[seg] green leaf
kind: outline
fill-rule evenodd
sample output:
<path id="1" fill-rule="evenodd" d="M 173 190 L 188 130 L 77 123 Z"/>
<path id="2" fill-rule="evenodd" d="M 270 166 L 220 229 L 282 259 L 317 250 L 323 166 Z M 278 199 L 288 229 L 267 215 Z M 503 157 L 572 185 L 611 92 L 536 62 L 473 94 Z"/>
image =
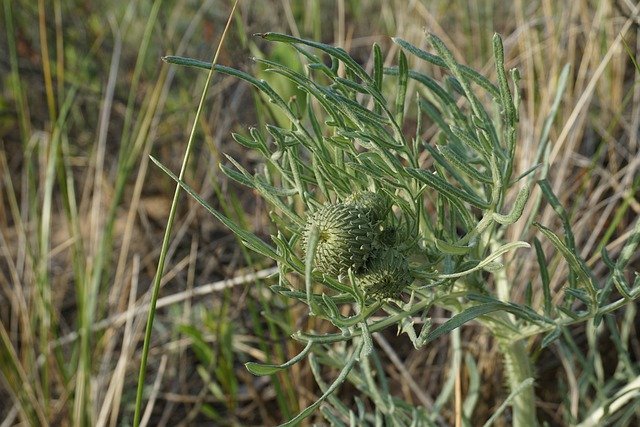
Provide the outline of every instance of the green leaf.
<path id="1" fill-rule="evenodd" d="M 539 229 L 550 241 L 567 262 L 570 268 L 577 276 L 579 281 L 586 290 L 590 296 L 591 304 L 597 304 L 596 295 L 597 297 L 597 290 L 595 282 L 591 272 L 581 258 L 576 252 L 569 249 L 554 232 L 538 223 L 532 224 Z"/>
<path id="2" fill-rule="evenodd" d="M 530 246 L 527 242 L 517 241 L 503 245 L 498 248 L 484 259 L 477 264 L 472 268 L 463 271 L 450 274 L 442 274 L 438 275 L 438 278 L 445 279 L 455 278 L 464 276 L 476 271 L 483 269 L 487 266 L 491 266 L 494 261 L 502 256 L 506 252 L 520 248 L 529 248 Z"/>
<path id="3" fill-rule="evenodd" d="M 506 73 L 504 67 L 504 49 L 501 37 L 496 33 L 493 37 L 493 45 L 495 62 L 498 80 L 498 86 L 500 93 L 500 98 L 503 110 L 506 116 L 506 121 L 509 125 L 514 124 L 517 120 L 517 113 L 512 99 L 510 90 L 508 85 Z"/>
<path id="4" fill-rule="evenodd" d="M 407 168 L 406 170 L 410 175 L 432 188 L 436 190 L 451 202 L 457 205 L 462 201 L 466 202 L 481 209 L 485 210 L 489 208 L 489 203 L 481 199 L 476 194 L 470 194 L 446 182 L 443 178 L 423 169 Z"/>
<path id="5" fill-rule="evenodd" d="M 540 277 L 542 284 L 543 295 L 544 303 L 544 313 L 549 316 L 552 312 L 552 303 L 550 285 L 550 278 L 549 273 L 547 267 L 547 262 L 540 241 L 535 236 L 533 241 L 536 253 L 537 260 L 540 270 Z"/>
<path id="6" fill-rule="evenodd" d="M 447 254 L 460 256 L 468 253 L 475 245 L 460 245 L 451 243 L 435 238 L 434 237 L 434 242 L 436 247 L 439 251 Z"/>
<path id="7" fill-rule="evenodd" d="M 212 63 L 191 58 L 170 55 L 162 57 L 162 60 L 167 63 L 172 64 L 203 69 L 204 70 L 210 70 Z"/>
<path id="8" fill-rule="evenodd" d="M 254 362 L 249 362 L 245 363 L 245 366 L 249 372 L 250 372 L 254 375 L 259 376 L 270 375 L 282 370 L 286 369 L 302 360 L 310 352 L 313 345 L 313 341 L 309 341 L 303 350 L 297 355 L 293 358 L 286 362 L 278 365 L 274 364 L 262 364 Z"/>
<path id="9" fill-rule="evenodd" d="M 442 58 L 420 49 L 408 42 L 400 38 L 395 37 L 391 39 L 397 44 L 410 53 L 421 59 L 443 68 L 448 68 L 447 63 Z M 499 98 L 499 89 L 491 83 L 488 79 L 469 67 L 463 65 L 459 65 L 460 72 L 466 77 L 470 79 L 483 88 L 488 91 L 491 96 L 495 98 Z"/>
<path id="10" fill-rule="evenodd" d="M 559 327 L 557 327 L 543 337 L 541 344 L 541 348 L 543 349 L 545 348 L 555 341 L 560 337 L 562 333 L 562 329 Z"/>
<path id="11" fill-rule="evenodd" d="M 485 109 L 482 106 L 474 92 L 471 90 L 469 78 L 463 71 L 463 67 L 455 61 L 450 51 L 438 37 L 430 33 L 427 37 L 429 41 L 446 64 L 448 68 L 459 82 L 470 105 L 473 112 L 471 118 L 476 126 L 483 130 L 486 136 L 493 144 L 496 149 L 500 148 L 500 142 L 496 134 L 495 128 Z"/>
<path id="12" fill-rule="evenodd" d="M 512 210 L 509 214 L 505 215 L 497 213 L 493 213 L 493 219 L 500 224 L 507 225 L 515 223 L 521 216 L 523 212 L 526 203 L 529 197 L 529 187 L 525 186 L 519 191 L 513 206 Z"/>
<path id="13" fill-rule="evenodd" d="M 330 45 L 300 38 L 290 35 L 272 32 L 266 32 L 268 33 L 255 34 L 265 39 L 271 41 L 288 43 L 293 45 L 300 44 L 319 49 L 332 57 L 344 63 L 345 66 L 357 76 L 367 83 L 372 83 L 372 79 L 362 67 L 343 49 Z"/>
<path id="14" fill-rule="evenodd" d="M 349 357 L 344 367 L 336 379 L 326 390 L 319 399 L 310 405 L 293 418 L 287 422 L 282 424 L 281 427 L 296 425 L 305 418 L 312 414 L 314 410 L 342 384 L 346 380 L 348 375 L 353 368 L 362 350 L 364 344 L 364 340 L 360 340 L 359 344 L 355 347 L 353 352 Z"/>
<path id="15" fill-rule="evenodd" d="M 401 49 L 398 54 L 398 76 L 396 90 L 397 88 L 397 93 L 395 107 L 395 122 L 402 126 L 404 119 L 404 112 L 408 78 L 408 65 L 406 56 Z"/>
<path id="16" fill-rule="evenodd" d="M 427 144 L 422 145 L 432 156 L 435 162 L 434 168 L 438 171 L 438 167 L 444 169 L 456 181 L 460 184 L 462 191 L 472 194 L 475 194 L 475 189 L 460 174 L 458 168 L 453 165 L 435 148 Z M 446 139 L 442 133 L 440 135 L 440 139 L 442 143 L 446 143 Z"/>
<path id="17" fill-rule="evenodd" d="M 425 343 L 431 342 L 441 336 L 447 334 L 456 329 L 480 316 L 493 312 L 499 311 L 503 309 L 503 304 L 499 303 L 486 303 L 484 304 L 476 305 L 454 316 L 428 334 L 426 338 Z"/>
<path id="18" fill-rule="evenodd" d="M 531 308 L 517 304 L 508 302 L 503 302 L 498 300 L 493 297 L 486 295 L 474 294 L 470 294 L 466 297 L 471 301 L 476 301 L 482 303 L 500 304 L 503 310 L 512 314 L 518 318 L 534 323 L 545 324 L 552 324 L 554 323 L 553 319 L 543 316 L 539 314 Z"/>
<path id="19" fill-rule="evenodd" d="M 252 233 L 247 231 L 227 217 L 213 208 L 193 190 L 190 186 L 180 179 L 152 156 L 150 156 L 151 160 L 164 172 L 176 182 L 201 205 L 215 217 L 237 235 L 248 248 L 262 255 L 277 261 L 281 261 L 281 257 L 276 252 L 274 248 L 264 242 Z"/>
<path id="20" fill-rule="evenodd" d="M 454 149 L 449 145 L 438 145 L 437 147 L 440 153 L 458 170 L 465 174 L 474 182 L 489 184 L 493 183 L 492 178 L 485 173 L 480 172 L 471 165 L 468 158 L 464 158 Z"/>
<path id="21" fill-rule="evenodd" d="M 568 214 L 554 193 L 548 180 L 546 178 L 538 181 L 538 185 L 542 192 L 545 198 L 560 218 L 563 224 L 563 228 L 565 233 L 565 240 L 567 248 L 572 252 L 577 253 L 575 245 L 575 241 L 571 227 Z"/>
<path id="22" fill-rule="evenodd" d="M 621 251 L 616 264 L 616 268 L 621 271 L 625 268 L 632 258 L 633 256 L 637 254 L 637 248 L 640 243 L 640 217 L 638 217 L 634 226 L 631 236 L 627 240 L 624 246 Z"/>

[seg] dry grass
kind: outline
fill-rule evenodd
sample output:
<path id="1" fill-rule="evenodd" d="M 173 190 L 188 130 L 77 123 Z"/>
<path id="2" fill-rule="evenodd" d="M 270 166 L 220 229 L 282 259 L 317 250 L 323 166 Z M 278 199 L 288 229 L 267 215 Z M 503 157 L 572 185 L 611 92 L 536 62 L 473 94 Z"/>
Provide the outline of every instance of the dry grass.
<path id="1" fill-rule="evenodd" d="M 158 59 L 168 53 L 210 59 L 230 8 L 229 2 L 209 1 L 196 10 L 193 2 L 171 0 L 155 11 L 150 5 L 128 6 L 128 2 L 3 1 L 1 51 L 0 121 L 0 403 L 0 425 L 124 425 L 131 419 L 144 320 L 173 187 L 169 179 L 148 163 L 151 152 L 172 170 L 178 170 L 205 75 L 164 65 Z M 522 76 L 519 143 L 516 176 L 547 155 L 549 181 L 570 216 L 578 249 L 596 272 L 605 272 L 600 253 L 603 246 L 615 257 L 640 211 L 638 199 L 639 172 L 640 76 L 630 57 L 638 55 L 638 9 L 629 1 L 487 1 L 275 1 L 241 1 L 232 32 L 226 40 L 220 63 L 251 70 L 250 55 L 270 55 L 270 47 L 248 35 L 262 31 L 279 31 L 315 38 L 344 47 L 367 65 L 372 42 L 379 42 L 390 61 L 398 49 L 388 38 L 395 35 L 424 48 L 424 29 L 442 37 L 460 61 L 483 70 L 492 70 L 490 42 L 493 32 L 502 33 L 509 67 L 518 67 Z M 241 364 L 246 360 L 282 360 L 299 350 L 286 337 L 308 319 L 298 307 L 289 307 L 268 291 L 270 265 L 245 252 L 228 232 L 185 195 L 181 201 L 165 273 L 150 354 L 145 420 L 151 425 L 198 425 L 211 418 L 221 425 L 271 425 L 284 420 L 319 396 L 306 364 L 267 379 L 252 377 Z M 257 161 L 232 142 L 229 133 L 269 120 L 260 100 L 240 82 L 221 76 L 216 79 L 200 124 L 196 152 L 185 178 L 206 200 L 258 233 L 268 237 L 270 226 L 261 200 L 226 180 L 217 167 L 223 153 L 233 153 L 252 169 Z M 588 387 L 580 383 L 586 369 L 565 346 L 539 351 L 538 339 L 530 341 L 538 370 L 539 415 L 553 425 L 563 425 L 581 412 L 624 358 L 636 373 L 640 349 L 634 304 L 613 320 L 623 331 L 624 352 L 609 343 L 609 329 L 571 331 L 576 348 L 597 364 Z M 449 371 L 450 342 L 446 337 L 419 351 L 390 331 L 376 338 L 397 393 L 409 401 L 429 407 L 446 378 L 458 376 L 461 396 L 468 390 L 468 375 L 463 364 L 458 372 Z M 464 350 L 475 359 L 482 381 L 477 420 L 486 420 L 506 396 L 493 342 L 477 326 L 469 325 L 461 331 Z M 520 299 L 531 281 L 537 306 L 541 292 L 535 252 L 510 260 L 514 298 Z M 566 278 L 566 267 L 550 246 L 544 246 L 555 288 Z M 571 66 L 566 88 L 554 107 L 560 76 L 565 64 Z M 547 207 L 538 222 L 561 229 L 551 208 Z M 456 406 L 452 401 L 439 421 L 452 425 Z M 436 322 L 448 314 L 433 312 Z"/>

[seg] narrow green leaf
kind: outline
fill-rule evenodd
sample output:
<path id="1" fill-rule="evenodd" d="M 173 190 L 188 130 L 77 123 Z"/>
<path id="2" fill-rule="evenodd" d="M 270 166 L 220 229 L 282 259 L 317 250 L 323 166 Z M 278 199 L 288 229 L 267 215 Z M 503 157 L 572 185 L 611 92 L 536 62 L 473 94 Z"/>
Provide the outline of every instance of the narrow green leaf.
<path id="1" fill-rule="evenodd" d="M 470 163 L 468 159 L 461 157 L 459 153 L 449 145 L 438 145 L 437 148 L 443 156 L 446 159 L 457 169 L 469 177 L 472 181 L 481 183 L 490 184 L 493 182 L 492 178 L 485 173 L 482 173 L 473 167 Z"/>
<path id="2" fill-rule="evenodd" d="M 369 331 L 367 323 L 365 318 L 365 320 L 359 323 L 360 329 L 362 332 L 363 345 L 359 357 L 361 360 L 368 357 L 372 353 L 374 349 L 372 337 Z"/>
<path id="3" fill-rule="evenodd" d="M 265 33 L 255 34 L 266 40 L 291 44 L 301 44 L 321 50 L 332 57 L 344 63 L 345 67 L 349 68 L 352 72 L 364 81 L 368 83 L 372 83 L 372 79 L 367 73 L 344 49 L 318 42 L 304 39 L 285 34 L 270 32 Z"/>
<path id="4" fill-rule="evenodd" d="M 555 341 L 560 337 L 562 333 L 562 329 L 560 327 L 556 327 L 550 332 L 546 334 L 542 340 L 541 344 L 541 348 L 544 349 L 545 348 Z"/>
<path id="5" fill-rule="evenodd" d="M 537 182 L 545 198 L 560 218 L 563 224 L 565 235 L 565 241 L 569 250 L 576 253 L 575 240 L 572 231 L 569 216 L 557 197 L 555 195 L 548 180 L 546 178 Z"/>
<path id="6" fill-rule="evenodd" d="M 456 329 L 480 316 L 493 312 L 503 310 L 503 304 L 499 303 L 487 303 L 471 307 L 454 316 L 428 334 L 426 339 L 426 343 L 431 342 L 441 336 L 447 334 Z"/>
<path id="7" fill-rule="evenodd" d="M 442 41 L 438 37 L 433 34 L 426 36 L 433 47 L 444 61 L 451 72 L 459 82 L 470 105 L 473 112 L 471 116 L 472 120 L 475 118 L 474 124 L 484 131 L 487 137 L 492 143 L 497 150 L 501 146 L 492 121 L 475 94 L 471 89 L 468 77 L 463 71 L 463 67 L 456 62 L 452 54 Z"/>
<path id="8" fill-rule="evenodd" d="M 376 43 L 374 43 L 372 52 L 374 61 L 373 74 L 373 80 L 374 84 L 378 91 L 381 91 L 384 72 L 383 65 L 384 60 L 380 46 Z"/>
<path id="9" fill-rule="evenodd" d="M 167 63 L 172 64 L 191 67 L 198 68 L 205 70 L 211 70 L 211 62 L 207 62 L 191 58 L 170 55 L 162 57 L 162 60 Z"/>
<path id="10" fill-rule="evenodd" d="M 395 37 L 391 39 L 397 44 L 410 53 L 425 61 L 444 68 L 448 68 L 447 63 L 441 58 L 425 51 L 400 38 Z M 499 98 L 499 89 L 488 80 L 488 79 L 469 67 L 463 65 L 459 65 L 460 70 L 465 76 L 473 81 L 484 89 L 488 91 L 491 96 L 495 98 Z"/>
<path id="11" fill-rule="evenodd" d="M 524 294 L 524 304 L 527 306 L 532 307 L 533 302 L 532 304 L 533 293 L 532 284 L 531 280 L 529 280 L 526 285 L 525 291 Z"/>
<path id="12" fill-rule="evenodd" d="M 491 266 L 494 261 L 502 256 L 506 252 L 520 248 L 529 248 L 530 246 L 528 243 L 520 241 L 515 241 L 501 246 L 488 256 L 477 264 L 476 266 L 470 269 L 455 273 L 449 274 L 442 274 L 438 275 L 438 278 L 445 279 L 455 278 L 464 276 L 476 271 L 483 269 L 487 266 Z"/>
<path id="13" fill-rule="evenodd" d="M 404 118 L 405 103 L 408 79 L 408 65 L 406 56 L 401 49 L 398 54 L 398 76 L 396 88 L 397 92 L 395 107 L 395 121 L 400 125 L 402 125 Z"/>
<path id="14" fill-rule="evenodd" d="M 566 294 L 571 296 L 587 305 L 591 305 L 592 301 L 589 297 L 589 294 L 583 289 L 568 287 L 564 289 L 564 290 Z"/>
<path id="15" fill-rule="evenodd" d="M 322 300 L 324 303 L 326 307 L 330 319 L 336 318 L 340 316 L 340 313 L 338 308 L 333 298 L 332 298 L 325 294 L 322 294 Z"/>
<path id="16" fill-rule="evenodd" d="M 434 237 L 434 242 L 437 249 L 442 252 L 446 254 L 455 255 L 459 256 L 467 254 L 475 245 L 460 245 L 451 243 L 435 238 Z"/>
<path id="17" fill-rule="evenodd" d="M 310 352 L 313 345 L 313 341 L 309 341 L 306 345 L 304 349 L 297 355 L 288 361 L 282 364 L 264 364 L 253 362 L 249 362 L 245 363 L 245 366 L 249 372 L 250 372 L 254 375 L 259 376 L 270 375 L 282 370 L 286 369 L 292 366 L 302 360 Z"/>
<path id="18" fill-rule="evenodd" d="M 493 219 L 500 224 L 507 225 L 515 223 L 521 216 L 523 212 L 525 205 L 528 200 L 529 196 L 529 187 L 525 185 L 518 193 L 511 212 L 509 214 L 505 215 L 497 213 L 493 213 Z"/>
<path id="19" fill-rule="evenodd" d="M 455 99 L 431 77 L 425 74 L 412 70 L 408 70 L 408 77 L 424 85 L 429 92 L 427 95 L 431 95 L 436 97 L 431 101 L 436 101 L 442 108 L 445 111 L 452 117 L 455 122 L 461 125 L 468 122 L 465 115 L 458 106 Z M 393 76 L 399 76 L 400 71 L 398 67 L 391 67 L 389 68 L 385 68 L 385 74 Z"/>
<path id="20" fill-rule="evenodd" d="M 274 248 L 264 242 L 253 234 L 245 230 L 240 226 L 213 208 L 193 190 L 190 186 L 180 179 L 152 156 L 150 156 L 151 160 L 164 172 L 175 181 L 200 204 L 215 217 L 237 235 L 248 248 L 262 255 L 277 261 L 281 261 L 281 257 L 276 253 Z"/>
<path id="21" fill-rule="evenodd" d="M 540 270 L 540 277 L 542 284 L 544 307 L 544 313 L 549 316 L 552 312 L 552 303 L 550 285 L 550 278 L 549 273 L 547 267 L 547 262 L 540 241 L 535 236 L 533 240 L 536 253 L 537 260 Z"/>
<path id="22" fill-rule="evenodd" d="M 436 167 L 440 167 L 447 171 L 455 181 L 459 183 L 462 188 L 461 190 L 471 194 L 475 194 L 475 190 L 469 182 L 462 176 L 457 167 L 452 164 L 441 154 L 439 150 L 433 147 L 428 144 L 423 144 L 424 149 L 428 151 L 436 162 Z M 446 143 L 445 139 L 444 134 L 440 134 L 440 139 L 442 143 Z"/>
<path id="23" fill-rule="evenodd" d="M 347 362 L 336 379 L 326 390 L 319 399 L 310 405 L 293 418 L 287 422 L 280 425 L 280 427 L 291 426 L 296 425 L 305 418 L 312 414 L 314 410 L 342 384 L 346 380 L 348 375 L 353 368 L 363 347 L 364 340 L 360 340 L 360 341 L 348 359 Z"/>
<path id="24" fill-rule="evenodd" d="M 462 200 L 472 205 L 484 210 L 489 209 L 489 203 L 480 199 L 477 195 L 473 195 L 453 186 L 440 177 L 426 170 L 411 168 L 407 168 L 406 170 L 410 175 L 439 192 L 451 202 L 458 204 L 458 201 Z"/>
<path id="25" fill-rule="evenodd" d="M 252 178 L 247 177 L 244 173 L 239 172 L 223 164 L 218 165 L 222 171 L 226 176 L 240 184 L 250 188 L 255 188 Z"/>
<path id="26" fill-rule="evenodd" d="M 506 116 L 506 122 L 510 125 L 515 123 L 517 119 L 515 107 L 512 99 L 510 90 L 508 85 L 506 73 L 504 67 L 504 49 L 501 37 L 496 33 L 493 37 L 493 44 L 494 56 L 498 80 L 498 85 L 502 107 Z"/>
<path id="27" fill-rule="evenodd" d="M 486 160 L 487 160 L 491 157 L 491 153 L 493 150 L 490 144 L 483 144 L 486 140 L 482 138 L 478 139 L 475 135 L 468 133 L 461 128 L 455 126 L 451 126 L 450 129 L 453 135 L 459 139 L 463 143 L 471 148 L 479 154 Z"/>
<path id="28" fill-rule="evenodd" d="M 241 145 L 252 150 L 258 151 L 264 154 L 269 152 L 262 150 L 267 147 L 262 147 L 261 144 L 256 141 L 252 138 L 249 138 L 243 135 L 236 133 L 232 133 L 233 139 Z"/>
<path id="29" fill-rule="evenodd" d="M 532 224 L 541 231 L 550 241 L 567 262 L 570 268 L 577 276 L 580 282 L 585 288 L 589 294 L 591 299 L 591 304 L 597 304 L 596 300 L 597 290 L 594 278 L 584 262 L 577 253 L 569 249 L 555 233 L 546 227 L 538 223 Z"/>
<path id="30" fill-rule="evenodd" d="M 483 303 L 501 304 L 502 310 L 513 314 L 518 318 L 534 323 L 545 324 L 553 324 L 554 320 L 548 317 L 539 314 L 531 308 L 513 303 L 500 301 L 491 296 L 476 294 L 470 294 L 466 297 L 471 301 Z"/>
<path id="31" fill-rule="evenodd" d="M 637 254 L 637 248 L 640 243 L 640 217 L 638 217 L 635 224 L 631 236 L 627 240 L 624 246 L 621 251 L 616 264 L 616 268 L 621 271 L 625 268 L 632 258 L 633 256 Z"/>

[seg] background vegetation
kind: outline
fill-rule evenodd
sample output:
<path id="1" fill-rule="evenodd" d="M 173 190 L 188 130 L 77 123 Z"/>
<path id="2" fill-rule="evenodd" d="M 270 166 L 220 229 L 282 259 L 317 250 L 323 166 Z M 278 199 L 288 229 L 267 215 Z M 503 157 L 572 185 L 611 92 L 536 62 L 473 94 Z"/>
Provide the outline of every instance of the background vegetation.
<path id="1" fill-rule="evenodd" d="M 36 425 L 128 425 L 132 417 L 146 307 L 175 184 L 149 161 L 149 153 L 177 172 L 207 74 L 161 63 L 160 57 L 171 53 L 210 61 L 231 8 L 228 1 L 91 2 L 84 0 L 2 0 L 0 44 L 0 246 L 0 421 L 7 426 L 24 422 Z M 391 62 L 398 50 L 389 38 L 394 35 L 425 48 L 425 29 L 441 37 L 459 61 L 493 76 L 491 38 L 495 31 L 504 37 L 507 68 L 517 67 L 522 75 L 519 140 L 514 175 L 522 174 L 534 161 L 539 147 L 549 138 L 550 184 L 567 211 L 578 249 L 591 268 L 604 275 L 603 246 L 615 258 L 638 216 L 640 95 L 636 58 L 639 45 L 637 30 L 638 9 L 631 1 L 437 1 L 273 1 L 241 1 L 218 62 L 270 78 L 251 61 L 252 56 L 288 61 L 286 52 L 251 36 L 254 32 L 281 31 L 341 46 L 369 68 L 372 42 L 378 42 Z M 272 425 L 290 418 L 320 395 L 308 366 L 303 363 L 271 377 L 253 377 L 243 366 L 244 361 L 282 362 L 301 350 L 287 336 L 308 321 L 304 307 L 287 304 L 268 289 L 273 266 L 245 250 L 226 229 L 185 194 L 180 205 L 153 330 L 143 422 L 153 425 Z M 537 370 L 538 417 L 552 425 L 567 425 L 585 419 L 593 407 L 639 375 L 639 317 L 633 303 L 595 328 L 584 326 L 563 329 L 562 339 L 541 351 L 539 337 L 528 342 Z M 502 368 L 492 338 L 472 323 L 461 329 L 463 353 L 475 361 L 476 372 L 452 361 L 448 336 L 418 351 L 393 329 L 375 336 L 394 392 L 411 402 L 429 407 L 447 379 L 456 377 L 460 386 L 437 423 L 453 426 L 461 398 L 472 392 L 479 394 L 474 420 L 483 423 L 506 398 Z M 262 200 L 227 180 L 218 167 L 224 153 L 230 153 L 252 171 L 258 162 L 231 140 L 230 133 L 277 120 L 251 88 L 236 79 L 217 75 L 198 127 L 196 150 L 184 180 L 216 208 L 266 239 L 272 230 Z M 511 297 L 523 300 L 530 282 L 534 301 L 542 298 L 535 250 L 521 251 L 507 266 L 518 280 Z M 568 267 L 550 245 L 542 248 L 548 262 L 552 290 L 560 287 Z M 637 392 L 607 421 L 633 426 L 638 420 Z M 555 230 L 563 228 L 550 206 L 538 221 Z M 567 86 L 555 106 L 561 71 L 570 64 Z M 433 323 L 444 322 L 451 313 L 436 310 Z M 274 80 L 280 90 L 293 96 L 296 89 Z M 517 222 L 510 230 L 513 241 L 521 238 Z M 495 424 L 509 425 L 508 412 Z M 557 106 L 555 120 L 545 121 Z"/>

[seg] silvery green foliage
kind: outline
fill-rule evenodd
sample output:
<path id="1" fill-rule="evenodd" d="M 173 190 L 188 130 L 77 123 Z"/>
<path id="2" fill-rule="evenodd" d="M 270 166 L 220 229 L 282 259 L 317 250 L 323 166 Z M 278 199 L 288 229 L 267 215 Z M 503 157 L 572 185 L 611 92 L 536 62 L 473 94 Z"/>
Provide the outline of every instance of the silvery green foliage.
<path id="1" fill-rule="evenodd" d="M 433 54 L 402 40 L 393 39 L 401 48 L 396 67 L 384 68 L 380 47 L 373 47 L 373 70 L 367 71 L 342 49 L 288 35 L 269 33 L 260 35 L 266 40 L 289 45 L 307 66 L 304 73 L 261 58 L 257 63 L 295 85 L 305 96 L 285 101 L 267 82 L 223 65 L 215 69 L 251 83 L 289 125 L 250 129 L 247 135 L 233 135 L 238 143 L 263 155 L 265 169 L 253 175 L 232 158 L 221 168 L 230 178 L 259 192 L 270 205 L 270 215 L 278 230 L 270 245 L 207 205 L 185 183 L 180 184 L 253 250 L 278 262 L 280 280 L 271 290 L 308 305 L 310 313 L 333 324 L 336 333 L 318 335 L 311 331 L 297 331 L 293 337 L 305 346 L 299 354 L 282 365 L 246 364 L 255 375 L 268 375 L 307 359 L 323 395 L 286 424 L 295 424 L 320 407 L 324 416 L 334 425 L 441 425 L 440 412 L 453 394 L 453 383 L 448 381 L 429 407 L 411 405 L 393 396 L 371 335 L 395 325 L 418 348 L 447 333 L 456 338 L 456 329 L 475 319 L 495 335 L 503 352 L 511 395 L 501 408 L 512 405 L 514 425 L 536 425 L 532 371 L 522 339 L 544 333 L 543 346 L 560 337 L 563 326 L 595 320 L 640 296 L 640 283 L 628 284 L 622 273 L 640 240 L 639 224 L 618 261 L 607 262 L 614 273 L 600 286 L 574 247 L 570 228 L 566 225 L 564 239 L 545 226 L 534 224 L 568 263 L 570 270 L 563 301 L 554 306 L 548 279 L 542 281 L 543 307 L 524 305 L 509 301 L 510 282 L 503 267 L 505 253 L 530 246 L 525 241 L 504 242 L 505 228 L 519 219 L 530 194 L 533 174 L 512 177 L 518 115 L 518 72 L 505 72 L 502 40 L 496 35 L 493 41 L 497 84 L 456 61 L 441 41 L 431 34 L 428 38 Z M 450 320 L 432 330 L 428 311 L 436 305 L 455 313 Z M 347 380 L 361 393 L 350 402 L 342 402 L 334 392 Z M 540 184 L 543 196 L 569 224 L 543 175 Z M 420 71 L 425 63 L 442 69 L 446 76 L 440 82 Z M 171 56 L 165 61 L 210 69 L 209 63 Z M 417 118 L 415 135 L 405 135 L 405 112 Z M 322 366 L 340 367 L 338 375 L 329 384 L 321 371 Z M 292 273 L 304 278 L 305 290 L 299 289 L 287 279 Z M 471 419 L 476 401 L 464 402 L 464 416 Z M 544 254 L 535 240 L 541 270 L 546 273 Z M 421 67 L 409 69 L 406 53 L 422 63 Z M 615 287 L 625 298 L 610 302 L 611 288 Z M 464 361 L 469 373 L 477 376 L 472 359 Z M 350 316 L 342 316 L 344 305 L 352 308 Z M 533 223 L 534 210 L 526 223 Z"/>

